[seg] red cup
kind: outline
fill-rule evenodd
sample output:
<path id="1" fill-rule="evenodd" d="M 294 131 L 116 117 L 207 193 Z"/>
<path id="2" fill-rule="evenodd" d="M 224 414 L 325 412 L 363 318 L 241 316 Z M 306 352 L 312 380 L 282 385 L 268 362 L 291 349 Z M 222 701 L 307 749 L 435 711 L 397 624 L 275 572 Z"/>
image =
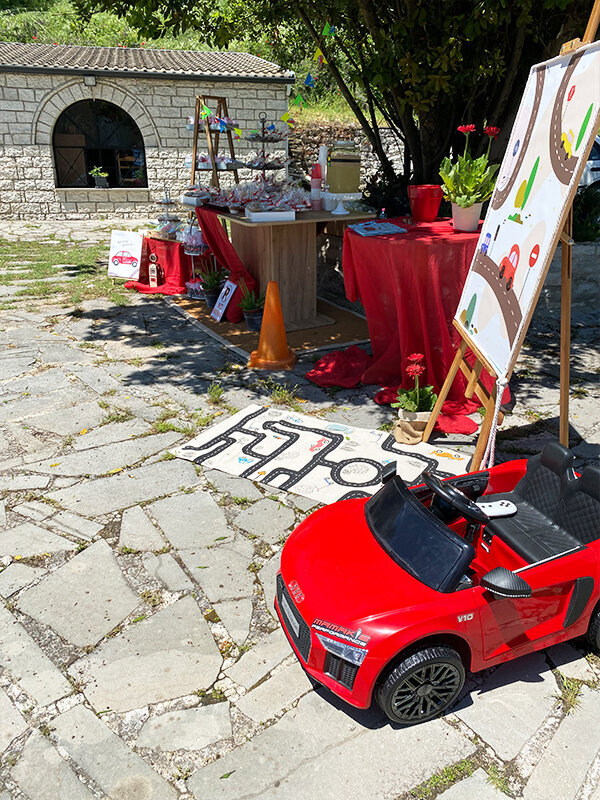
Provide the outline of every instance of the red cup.
<path id="1" fill-rule="evenodd" d="M 417 222 L 432 222 L 437 218 L 443 193 L 441 186 L 437 185 L 408 185 L 408 193 L 411 209 L 412 219 Z"/>

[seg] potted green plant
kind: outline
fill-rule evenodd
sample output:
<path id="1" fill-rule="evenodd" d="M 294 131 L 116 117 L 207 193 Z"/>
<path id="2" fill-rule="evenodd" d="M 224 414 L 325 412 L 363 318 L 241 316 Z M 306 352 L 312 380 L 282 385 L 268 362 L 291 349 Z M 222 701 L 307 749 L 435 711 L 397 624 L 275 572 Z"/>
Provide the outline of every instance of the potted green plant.
<path id="1" fill-rule="evenodd" d="M 264 308 L 265 294 L 259 295 L 253 290 L 249 290 L 244 280 L 242 278 L 238 284 L 242 295 L 240 302 L 240 306 L 243 312 L 248 330 L 254 332 L 260 332 Z"/>
<path id="2" fill-rule="evenodd" d="M 225 281 L 227 277 L 225 271 L 219 268 L 215 270 L 211 270 L 201 273 L 202 287 L 205 301 L 209 310 L 213 308 L 216 303 Z"/>
<path id="3" fill-rule="evenodd" d="M 478 228 L 482 204 L 491 197 L 495 184 L 495 175 L 500 165 L 489 164 L 489 156 L 492 140 L 496 138 L 501 129 L 493 126 L 486 126 L 483 131 L 489 138 L 487 152 L 478 158 L 473 158 L 468 148 L 470 134 L 475 132 L 475 124 L 460 125 L 457 130 L 466 136 L 464 154 L 453 164 L 447 156 L 440 165 L 440 174 L 443 184 L 444 198 L 452 203 L 454 230 L 472 231 Z"/>
<path id="4" fill-rule="evenodd" d="M 408 357 L 409 363 L 405 370 L 408 375 L 413 378 L 414 384 L 412 389 L 399 388 L 396 402 L 390 405 L 394 408 L 398 408 L 399 421 L 394 432 L 395 437 L 399 442 L 411 444 L 416 443 L 421 440 L 422 434 L 438 396 L 431 385 L 421 386 L 418 378 L 425 372 L 425 366 L 421 363 L 424 359 L 423 354 L 414 353 Z"/>
<path id="5" fill-rule="evenodd" d="M 108 188 L 108 172 L 104 171 L 102 167 L 98 166 L 94 166 L 89 172 L 88 174 L 94 178 L 96 188 Z"/>

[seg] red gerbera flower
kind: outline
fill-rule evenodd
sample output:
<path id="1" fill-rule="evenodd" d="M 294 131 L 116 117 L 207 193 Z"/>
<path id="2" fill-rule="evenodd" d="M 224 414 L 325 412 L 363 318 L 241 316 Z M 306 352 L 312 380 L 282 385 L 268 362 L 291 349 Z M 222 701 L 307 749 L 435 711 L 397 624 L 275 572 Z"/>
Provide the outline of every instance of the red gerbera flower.
<path id="1" fill-rule="evenodd" d="M 457 128 L 458 131 L 465 134 L 473 133 L 475 131 L 476 127 L 473 123 L 468 125 L 462 125 Z"/>
<path id="2" fill-rule="evenodd" d="M 423 360 L 424 359 L 424 355 L 420 353 L 414 353 L 408 356 L 408 361 L 411 362 L 419 362 Z"/>
<path id="3" fill-rule="evenodd" d="M 423 374 L 425 371 L 425 367 L 416 363 L 414 363 L 409 365 L 406 369 L 407 374 L 413 378 Z"/>
<path id="4" fill-rule="evenodd" d="M 495 139 L 500 132 L 500 128 L 495 126 L 486 126 L 484 129 L 484 133 L 491 137 Z"/>

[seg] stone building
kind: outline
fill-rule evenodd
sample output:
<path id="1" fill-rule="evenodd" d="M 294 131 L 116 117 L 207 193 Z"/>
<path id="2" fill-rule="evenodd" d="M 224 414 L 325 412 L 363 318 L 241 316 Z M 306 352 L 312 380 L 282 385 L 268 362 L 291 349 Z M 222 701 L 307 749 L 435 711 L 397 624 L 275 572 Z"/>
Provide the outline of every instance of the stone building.
<path id="1" fill-rule="evenodd" d="M 294 75 L 265 60 L 247 53 L 176 51 L 12 43 L 0 43 L 0 218 L 27 219 L 90 219 L 113 215 L 131 218 L 156 215 L 154 200 L 160 197 L 166 184 L 175 195 L 190 182 L 190 170 L 184 159 L 191 155 L 193 134 L 186 129 L 186 117 L 193 115 L 196 95 L 225 97 L 230 117 L 237 120 L 244 133 L 258 126 L 258 113 L 265 111 L 269 120 L 277 120 L 287 109 L 287 94 Z M 109 188 L 96 188 L 89 172 L 96 165 L 107 171 Z M 252 147 L 243 138 L 235 146 L 243 157 Z M 206 138 L 199 136 L 199 152 L 206 152 Z M 222 133 L 220 152 L 227 143 Z"/>

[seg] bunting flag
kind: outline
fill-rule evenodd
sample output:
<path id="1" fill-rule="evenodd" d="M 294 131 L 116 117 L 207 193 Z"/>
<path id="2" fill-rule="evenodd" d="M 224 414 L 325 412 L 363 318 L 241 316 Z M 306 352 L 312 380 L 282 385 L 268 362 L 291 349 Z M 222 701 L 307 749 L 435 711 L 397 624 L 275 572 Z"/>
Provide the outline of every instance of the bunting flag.
<path id="1" fill-rule="evenodd" d="M 335 27 L 330 25 L 326 22 L 323 30 L 322 33 L 323 36 L 332 36 L 335 32 L 336 28 Z"/>
<path id="2" fill-rule="evenodd" d="M 320 48 L 317 48 L 313 57 L 313 61 L 319 62 L 318 63 L 318 64 L 322 64 L 327 63 L 327 61 L 325 57 Z"/>
<path id="3" fill-rule="evenodd" d="M 267 128 L 268 131 L 274 131 L 275 129 L 275 125 L 276 124 L 272 123 Z"/>
<path id="4" fill-rule="evenodd" d="M 305 104 L 305 102 L 301 94 L 298 94 L 294 100 L 292 104 L 294 106 L 298 106 L 299 108 L 303 108 Z"/>
<path id="5" fill-rule="evenodd" d="M 234 128 L 235 137 L 236 139 L 240 139 L 242 134 L 242 129 L 240 128 Z"/>
<path id="6" fill-rule="evenodd" d="M 312 76 L 310 72 L 309 72 L 306 77 L 303 84 L 309 88 L 314 88 L 315 84 L 315 78 Z"/>
<path id="7" fill-rule="evenodd" d="M 202 110 L 201 115 L 204 120 L 207 116 L 208 116 L 212 115 L 212 111 L 208 108 L 208 106 L 204 104 Z"/>

